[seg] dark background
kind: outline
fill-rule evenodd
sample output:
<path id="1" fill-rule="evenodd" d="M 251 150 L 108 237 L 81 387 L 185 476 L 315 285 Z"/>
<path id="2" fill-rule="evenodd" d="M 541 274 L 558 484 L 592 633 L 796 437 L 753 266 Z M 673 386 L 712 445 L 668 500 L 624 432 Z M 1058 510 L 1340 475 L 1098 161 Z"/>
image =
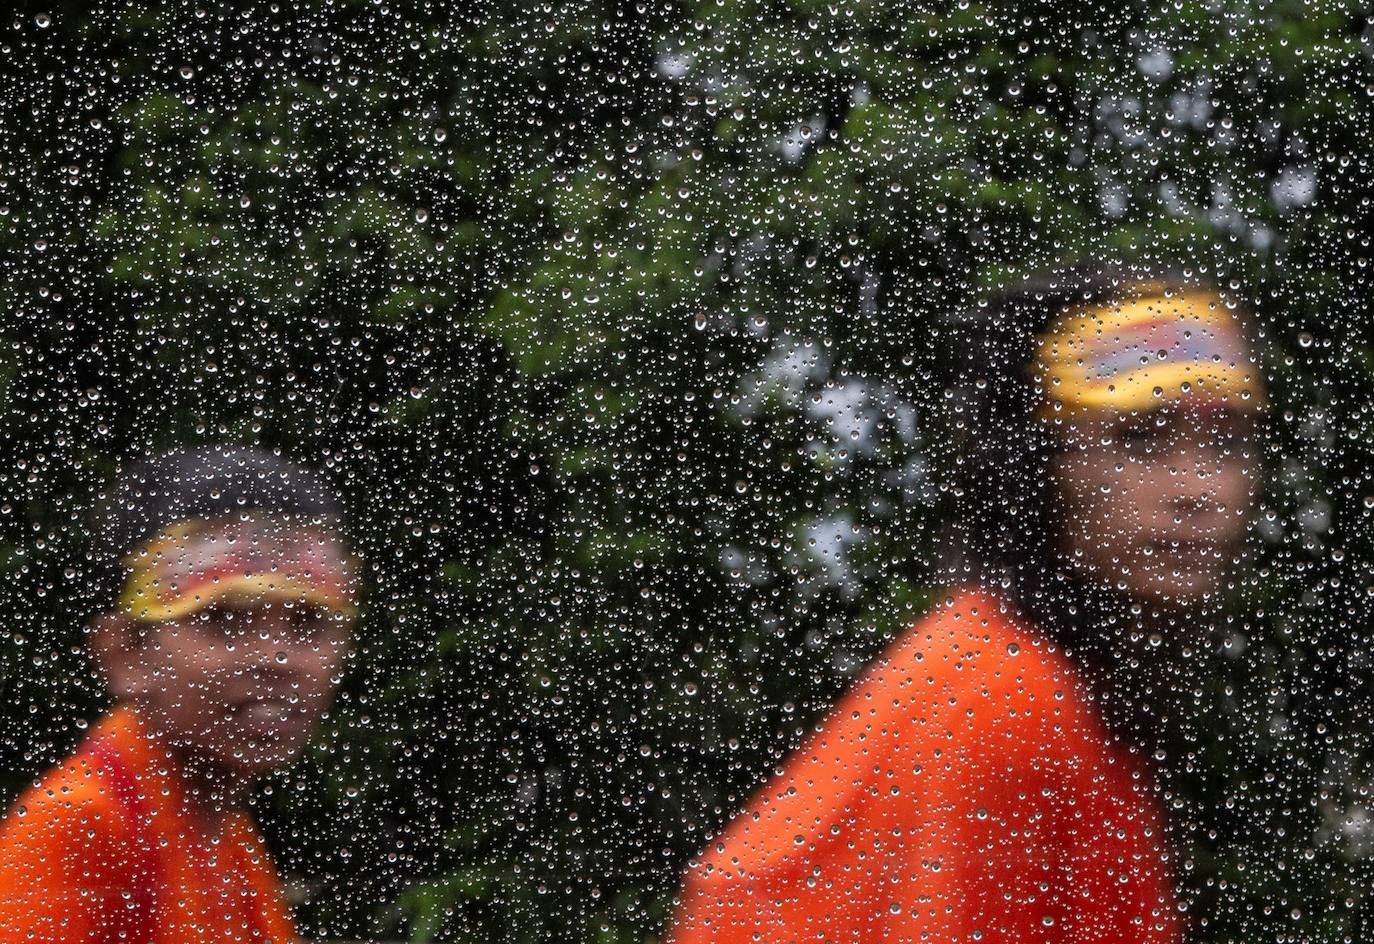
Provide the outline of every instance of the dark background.
<path id="1" fill-rule="evenodd" d="M 1233 587 L 1227 647 L 1159 764 L 1199 939 L 1360 940 L 1371 886 L 1369 695 L 1374 340 L 1368 303 L 1374 182 L 1368 157 L 1374 94 L 1369 10 L 1352 3 L 929 4 L 804 2 L 282 3 L 26 7 L 3 24 L 0 109 L 0 564 L 0 796 L 6 801 L 70 746 L 104 698 L 82 653 L 84 617 L 105 604 L 85 577 L 89 497 L 124 459 L 181 443 L 260 443 L 325 469 L 345 495 L 368 574 L 369 605 L 347 689 L 309 756 L 262 787 L 254 801 L 284 868 L 308 893 L 302 924 L 318 936 L 510 941 L 650 941 L 661 931 L 683 863 L 747 796 L 863 663 L 936 597 L 933 569 L 948 502 L 948 367 L 961 341 L 947 319 L 1035 268 L 1070 258 L 1177 264 L 1250 300 L 1275 404 L 1266 435 L 1267 489 Z"/>

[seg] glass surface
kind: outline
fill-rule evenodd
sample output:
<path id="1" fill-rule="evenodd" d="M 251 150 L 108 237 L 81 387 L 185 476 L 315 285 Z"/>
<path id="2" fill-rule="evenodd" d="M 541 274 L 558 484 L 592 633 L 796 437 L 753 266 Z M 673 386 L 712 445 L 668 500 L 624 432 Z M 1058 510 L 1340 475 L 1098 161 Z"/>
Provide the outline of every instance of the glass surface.
<path id="1" fill-rule="evenodd" d="M 12 824 L 119 703 L 159 719 L 160 767 L 183 768 L 207 841 L 248 850 L 225 818 L 245 812 L 266 842 L 259 882 L 241 862 L 185 856 L 190 881 L 232 889 L 189 920 L 213 940 L 269 940 L 258 900 L 279 885 L 303 938 L 324 941 L 660 941 L 841 940 L 1104 938 L 1119 920 L 1135 940 L 1355 941 L 1371 934 L 1370 651 L 1374 577 L 1374 325 L 1369 302 L 1374 92 L 1369 11 L 1346 2 L 1067 4 L 720 2 L 403 4 L 284 0 L 267 4 L 21 5 L 0 38 L 0 800 Z M 205 486 L 175 514 L 124 508 L 150 532 L 119 542 L 101 529 L 136 463 L 177 449 L 221 457 L 249 448 L 260 482 L 312 473 L 339 514 L 294 499 L 283 515 Z M 207 529 L 186 571 L 208 581 L 183 622 L 128 603 L 129 580 L 189 581 L 139 569 L 154 533 L 189 520 Z M 1095 313 L 1121 376 L 1159 391 L 1136 401 L 1065 379 L 1083 363 L 1054 319 L 1080 307 Z M 175 882 L 126 829 L 107 855 L 141 876 L 98 892 L 168 928 Z M 1115 316 L 1136 298 L 1178 330 L 1126 345 Z M 709 884 L 742 848 L 752 891 Z M 869 705 L 893 714 L 854 729 L 867 747 L 830 737 Z M 1129 921 L 1103 875 L 1152 902 Z M 262 550 L 264 565 L 216 556 L 233 538 Z M 962 643 L 926 614 L 961 614 Z M 991 593 L 975 614 L 960 587 Z"/>

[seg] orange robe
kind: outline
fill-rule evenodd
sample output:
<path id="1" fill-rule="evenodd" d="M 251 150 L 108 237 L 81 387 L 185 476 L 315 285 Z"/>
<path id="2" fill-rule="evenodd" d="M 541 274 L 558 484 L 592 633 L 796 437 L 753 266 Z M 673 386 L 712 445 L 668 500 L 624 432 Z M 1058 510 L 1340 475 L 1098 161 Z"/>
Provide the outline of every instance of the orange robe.
<path id="1" fill-rule="evenodd" d="M 129 708 L 118 708 L 90 733 L 76 754 L 21 796 L 0 828 L 0 941 L 87 944 L 126 942 L 158 944 L 283 944 L 297 940 L 276 872 L 249 816 L 239 811 L 226 816 L 213 837 L 191 819 L 173 755 L 147 734 Z"/>
<path id="2" fill-rule="evenodd" d="M 1177 942 L 1183 930 L 1150 778 L 1133 755 L 1110 740 L 1101 718 L 1086 699 L 1075 665 L 993 595 L 965 590 L 916 623 L 847 692 L 822 723 L 716 840 L 690 864 L 669 939 L 673 944 L 762 944 L 884 942 L 1031 944 L 1038 942 Z"/>

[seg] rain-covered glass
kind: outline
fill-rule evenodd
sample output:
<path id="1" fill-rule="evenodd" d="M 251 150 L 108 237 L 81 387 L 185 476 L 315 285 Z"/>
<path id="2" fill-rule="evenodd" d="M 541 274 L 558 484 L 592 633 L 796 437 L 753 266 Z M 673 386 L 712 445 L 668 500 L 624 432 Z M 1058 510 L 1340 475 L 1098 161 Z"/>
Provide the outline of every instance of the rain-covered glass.
<path id="1" fill-rule="evenodd" d="M 19 4 L 0 44 L 0 941 L 652 942 L 1361 941 L 1373 934 L 1374 318 L 1369 309 L 1374 208 L 1374 18 L 1356 2 L 939 3 L 561 0 L 534 4 L 281 0 L 269 3 Z"/>

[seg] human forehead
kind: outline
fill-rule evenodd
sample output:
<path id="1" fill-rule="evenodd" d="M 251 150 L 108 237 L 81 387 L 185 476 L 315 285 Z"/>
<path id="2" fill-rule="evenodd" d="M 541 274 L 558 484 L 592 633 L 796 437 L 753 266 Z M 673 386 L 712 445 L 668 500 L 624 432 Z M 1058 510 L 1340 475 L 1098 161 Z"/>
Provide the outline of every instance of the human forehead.
<path id="1" fill-rule="evenodd" d="M 1082 412 L 1056 419 L 1051 425 L 1057 438 L 1062 444 L 1087 445 L 1097 442 L 1105 446 L 1120 445 L 1124 438 L 1166 434 L 1175 438 L 1190 437 L 1198 442 L 1250 436 L 1255 428 L 1255 417 L 1251 412 L 1187 404 L 1169 403 L 1149 410 L 1121 410 L 1103 409 Z"/>
<path id="2" fill-rule="evenodd" d="M 164 528 L 156 537 L 130 554 L 126 562 L 129 572 L 118 604 L 135 618 L 145 622 L 181 618 L 215 603 L 242 598 L 300 600 L 347 612 L 356 609 L 356 572 L 339 536 L 317 522 L 297 521 L 284 517 L 246 514 L 232 518 L 184 520 Z"/>
<path id="3" fill-rule="evenodd" d="M 1143 284 L 1121 298 L 1064 308 L 1038 337 L 1030 371 L 1041 401 L 1037 411 L 1044 418 L 1105 410 L 1147 410 L 1172 402 L 1207 402 L 1255 412 L 1265 405 L 1264 382 L 1236 312 L 1220 296 L 1208 291 L 1174 291 Z"/>
<path id="4" fill-rule="evenodd" d="M 280 555 L 294 553 L 307 558 L 331 556 L 342 559 L 347 556 L 343 541 L 336 528 L 318 520 L 307 520 L 275 515 L 246 514 L 203 519 L 189 519 L 167 525 L 144 545 L 140 552 L 170 554 L 182 557 L 205 555 L 216 556 L 230 548 L 240 552 L 257 548 Z"/>
<path id="5" fill-rule="evenodd" d="M 298 521 L 278 517 L 245 516 L 191 523 L 163 536 L 152 552 L 155 561 L 149 562 L 167 579 L 185 578 L 197 574 L 228 578 L 246 574 L 282 573 L 310 580 L 325 580 L 348 593 L 353 580 L 352 560 L 339 535 L 316 522 Z"/>

